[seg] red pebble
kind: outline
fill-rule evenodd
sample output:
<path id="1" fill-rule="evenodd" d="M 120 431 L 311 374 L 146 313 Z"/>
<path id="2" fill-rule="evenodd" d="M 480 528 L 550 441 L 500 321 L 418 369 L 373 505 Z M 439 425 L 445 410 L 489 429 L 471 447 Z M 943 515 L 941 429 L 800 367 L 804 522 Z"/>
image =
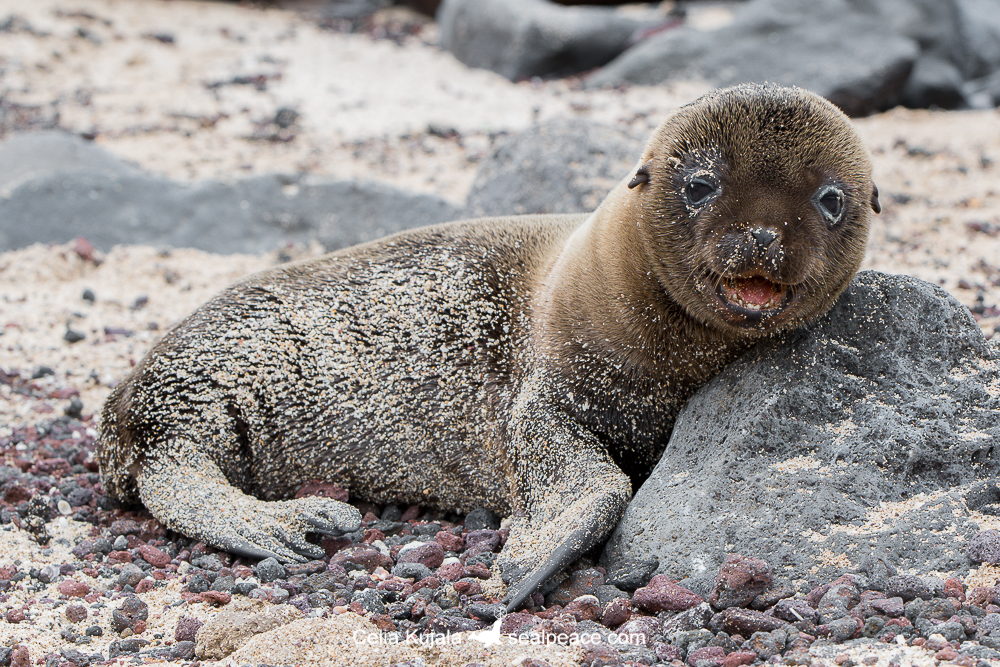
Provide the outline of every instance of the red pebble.
<path id="1" fill-rule="evenodd" d="M 447 531 L 440 531 L 435 535 L 435 539 L 446 551 L 459 552 L 464 548 L 464 542 L 463 538 Z"/>
<path id="2" fill-rule="evenodd" d="M 142 620 L 137 620 L 133 627 L 133 633 L 137 635 L 143 633 L 147 629 L 147 625 L 146 621 Z"/>
<path id="3" fill-rule="evenodd" d="M 460 594 L 465 594 L 470 596 L 479 594 L 483 591 L 478 581 L 472 580 L 461 580 L 454 582 L 453 587 Z"/>
<path id="4" fill-rule="evenodd" d="M 147 544 L 138 546 L 139 555 L 148 562 L 155 567 L 162 568 L 169 564 L 171 560 L 170 556 L 162 550 Z"/>
<path id="5" fill-rule="evenodd" d="M 958 657 L 958 653 L 954 649 L 950 647 L 946 647 L 938 651 L 935 655 L 935 659 L 942 661 L 951 661 Z"/>
<path id="6" fill-rule="evenodd" d="M 403 513 L 401 517 L 400 521 L 405 523 L 416 519 L 420 514 L 420 510 L 419 506 L 415 505 L 410 505 Z"/>
<path id="7" fill-rule="evenodd" d="M 223 606 L 227 604 L 231 601 L 231 594 L 223 591 L 207 591 L 198 595 L 198 598 L 205 603 L 216 606 Z"/>
<path id="8" fill-rule="evenodd" d="M 488 567 L 482 563 L 474 563 L 474 564 L 466 567 L 465 570 L 466 576 L 482 579 L 488 579 L 491 577 L 491 573 Z"/>
<path id="9" fill-rule="evenodd" d="M 135 589 L 135 593 L 138 594 L 144 593 L 155 588 L 155 584 L 153 580 L 147 578 L 143 578 L 136 586 Z"/>
<path id="10" fill-rule="evenodd" d="M 739 667 L 743 665 L 751 665 L 757 658 L 757 654 L 753 652 L 736 651 L 727 655 L 722 661 L 722 667 Z"/>
<path id="11" fill-rule="evenodd" d="M 957 578 L 949 578 L 945 580 L 944 593 L 945 597 L 950 597 L 955 598 L 961 601 L 964 601 L 966 596 L 963 582 Z"/>
<path id="12" fill-rule="evenodd" d="M 10 667 L 30 667 L 31 662 L 29 652 L 26 646 L 20 645 L 13 646 L 10 656 Z"/>
<path id="13" fill-rule="evenodd" d="M 648 586 L 636 590 L 633 599 L 633 605 L 651 612 L 670 611 L 684 611 L 704 602 L 703 598 L 670 580 L 666 575 L 658 575 L 653 577 Z"/>
<path id="14" fill-rule="evenodd" d="M 130 563 L 133 561 L 131 554 L 126 551 L 111 551 L 108 555 L 107 560 L 111 563 Z"/>
<path id="15" fill-rule="evenodd" d="M 376 541 L 385 541 L 385 536 L 383 532 L 377 529 L 369 528 L 364 531 L 362 542 L 366 544 L 371 544 Z"/>
<path id="16" fill-rule="evenodd" d="M 446 581 L 453 582 L 461 578 L 465 575 L 465 569 L 459 561 L 440 566 L 435 575 Z"/>
<path id="17" fill-rule="evenodd" d="M 91 589 L 86 583 L 70 579 L 66 579 L 57 585 L 57 589 L 61 595 L 69 597 L 83 597 L 88 595 Z"/>
<path id="18" fill-rule="evenodd" d="M 26 615 L 22 609 L 10 609 L 4 616 L 5 620 L 9 623 L 20 623 L 26 619 Z"/>
<path id="19" fill-rule="evenodd" d="M 73 241 L 73 252 L 86 261 L 93 261 L 95 248 L 91 242 L 84 237 L 80 236 Z"/>

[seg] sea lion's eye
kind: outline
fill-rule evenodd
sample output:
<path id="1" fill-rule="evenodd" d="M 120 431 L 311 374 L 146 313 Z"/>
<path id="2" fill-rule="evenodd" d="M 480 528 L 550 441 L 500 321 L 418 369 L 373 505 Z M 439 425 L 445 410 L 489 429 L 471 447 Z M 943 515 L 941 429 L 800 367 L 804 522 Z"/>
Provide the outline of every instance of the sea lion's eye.
<path id="1" fill-rule="evenodd" d="M 716 192 L 716 186 L 709 182 L 701 179 L 693 179 L 686 187 L 685 191 L 689 202 L 693 205 L 700 205 L 706 203 L 709 198 Z"/>
<path id="2" fill-rule="evenodd" d="M 815 204 L 820 212 L 829 224 L 833 225 L 838 223 L 842 216 L 844 208 L 844 193 L 839 189 L 832 186 L 824 186 L 819 189 L 814 197 Z"/>

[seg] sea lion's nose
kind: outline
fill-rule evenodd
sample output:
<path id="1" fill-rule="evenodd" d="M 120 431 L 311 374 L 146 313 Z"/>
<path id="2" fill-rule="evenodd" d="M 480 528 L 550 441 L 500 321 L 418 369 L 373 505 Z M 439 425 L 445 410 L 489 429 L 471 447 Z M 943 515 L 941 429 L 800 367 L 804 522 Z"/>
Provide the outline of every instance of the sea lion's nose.
<path id="1" fill-rule="evenodd" d="M 751 231 L 752 236 L 761 249 L 767 249 L 770 244 L 778 237 L 772 230 L 765 228 L 756 228 Z"/>

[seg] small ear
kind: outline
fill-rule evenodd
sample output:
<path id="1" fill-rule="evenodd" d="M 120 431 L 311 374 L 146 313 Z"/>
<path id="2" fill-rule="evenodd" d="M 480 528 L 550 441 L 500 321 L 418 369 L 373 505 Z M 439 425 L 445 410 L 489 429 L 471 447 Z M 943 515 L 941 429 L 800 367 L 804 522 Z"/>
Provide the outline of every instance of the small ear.
<path id="1" fill-rule="evenodd" d="M 877 186 L 872 182 L 872 193 L 870 201 L 871 207 L 876 214 L 881 213 L 881 206 L 878 198 L 879 194 Z"/>
<path id="2" fill-rule="evenodd" d="M 648 183 L 650 179 L 650 173 L 649 169 L 652 163 L 648 162 L 640 166 L 632 180 L 628 184 L 628 188 L 632 189 L 641 184 Z"/>

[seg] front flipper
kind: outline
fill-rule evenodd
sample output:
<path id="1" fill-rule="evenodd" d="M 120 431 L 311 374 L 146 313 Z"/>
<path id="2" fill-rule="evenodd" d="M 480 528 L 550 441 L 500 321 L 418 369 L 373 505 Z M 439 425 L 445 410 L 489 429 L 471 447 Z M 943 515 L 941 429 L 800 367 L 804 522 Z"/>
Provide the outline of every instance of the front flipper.
<path id="1" fill-rule="evenodd" d="M 257 558 L 275 557 L 280 560 L 301 562 L 309 558 L 321 558 L 325 554 L 322 548 L 305 540 L 308 532 L 337 535 L 356 530 L 361 526 L 361 515 L 353 506 L 330 499 L 314 497 L 283 501 L 263 501 L 243 493 L 228 482 L 219 468 L 205 453 L 187 440 L 173 440 L 156 448 L 138 465 L 137 480 L 141 499 L 152 514 L 169 528 L 231 553 Z"/>
<path id="2" fill-rule="evenodd" d="M 508 611 L 513 611 L 546 580 L 570 564 L 607 536 L 621 518 L 631 496 L 631 481 L 614 463 L 593 434 L 571 420 L 564 410 L 535 403 L 531 409 L 519 412 L 526 416 L 514 422 L 511 453 L 526 515 L 515 518 L 507 543 L 498 559 L 502 576 L 509 586 L 506 602 Z"/>

